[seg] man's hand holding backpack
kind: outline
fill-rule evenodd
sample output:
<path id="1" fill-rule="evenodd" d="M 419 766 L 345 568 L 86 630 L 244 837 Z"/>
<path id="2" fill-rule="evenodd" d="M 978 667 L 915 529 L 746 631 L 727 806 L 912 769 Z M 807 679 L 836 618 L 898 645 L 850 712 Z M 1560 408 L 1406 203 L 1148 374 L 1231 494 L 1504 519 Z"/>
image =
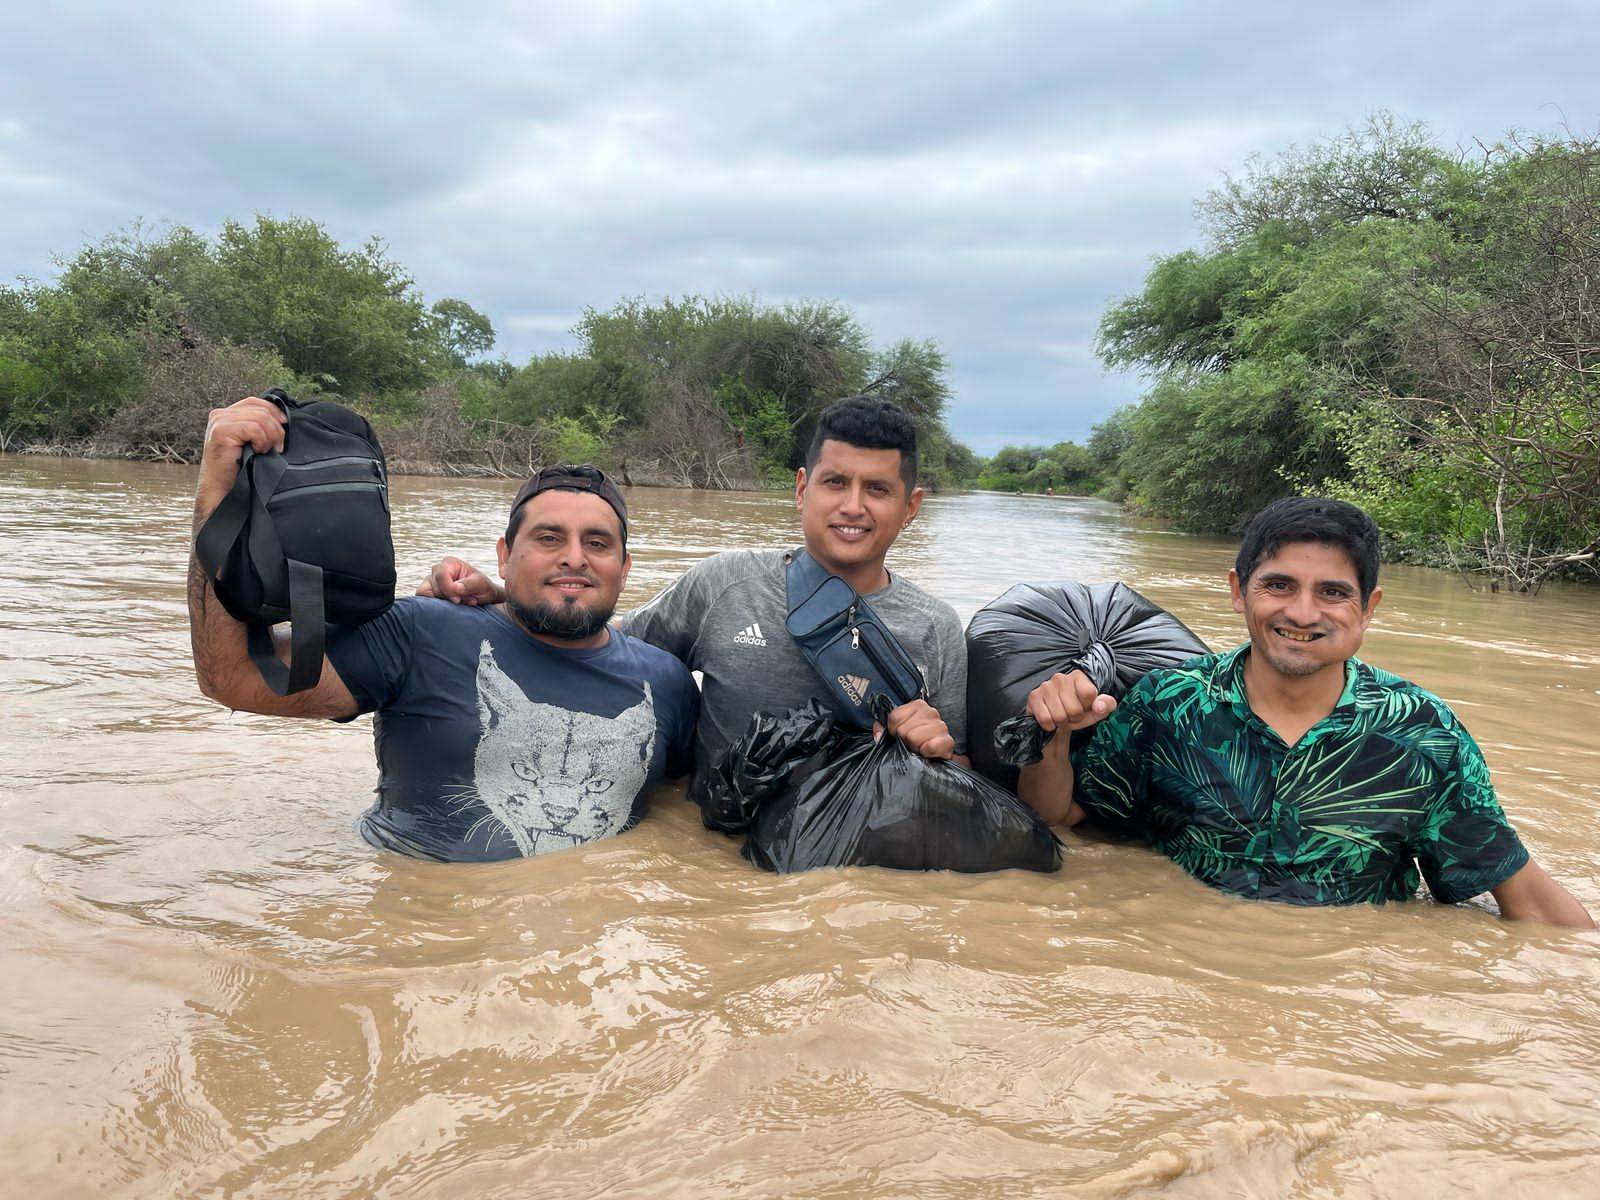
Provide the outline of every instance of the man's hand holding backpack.
<path id="1" fill-rule="evenodd" d="M 247 399 L 210 414 L 197 493 L 195 555 L 221 606 L 247 629 L 249 655 L 267 686 L 280 697 L 309 691 L 320 679 L 327 626 L 355 626 L 382 614 L 392 603 L 395 576 L 386 466 L 381 446 L 366 419 L 332 401 L 297 402 L 277 388 Z M 291 651 L 287 663 L 280 661 L 271 636 L 272 625 L 290 622 Z"/>
<path id="2" fill-rule="evenodd" d="M 284 448 L 287 417 L 280 407 L 260 397 L 249 397 L 230 407 L 214 409 L 209 414 L 201 462 L 201 471 L 196 500 L 197 510 L 204 509 L 208 516 L 233 487 L 239 471 L 243 450 L 247 447 L 257 454 L 281 453 Z"/>

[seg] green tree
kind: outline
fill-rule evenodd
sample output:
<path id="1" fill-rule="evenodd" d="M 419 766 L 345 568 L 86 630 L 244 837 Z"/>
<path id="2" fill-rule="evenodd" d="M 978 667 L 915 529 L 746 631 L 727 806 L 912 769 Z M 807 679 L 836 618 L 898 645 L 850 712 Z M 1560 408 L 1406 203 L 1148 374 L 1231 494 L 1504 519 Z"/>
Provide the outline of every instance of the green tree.
<path id="1" fill-rule="evenodd" d="M 409 276 L 374 237 L 356 251 L 346 251 L 317 223 L 297 217 L 279 221 L 259 215 L 252 226 L 227 221 L 216 243 L 214 283 L 208 295 L 192 300 L 202 329 L 240 344 L 272 348 L 296 374 L 324 377 L 335 389 L 355 395 L 422 386 L 430 379 L 430 357 L 441 354 L 428 313 Z"/>
<path id="2" fill-rule="evenodd" d="M 1140 293 L 1111 305 L 1101 323 L 1099 351 L 1108 365 L 1147 371 L 1153 386 L 1137 407 L 1091 445 L 1108 485 L 1189 528 L 1217 532 L 1234 528 L 1267 501 L 1296 490 L 1344 494 L 1380 514 L 1391 554 L 1482 568 L 1510 587 L 1534 588 L 1552 573 L 1595 571 L 1600 555 L 1600 395 L 1592 365 L 1600 351 L 1600 145 L 1588 138 L 1512 140 L 1470 158 L 1441 152 L 1422 129 L 1379 117 L 1364 128 L 1250 167 L 1201 202 L 1210 245 L 1157 261 Z"/>

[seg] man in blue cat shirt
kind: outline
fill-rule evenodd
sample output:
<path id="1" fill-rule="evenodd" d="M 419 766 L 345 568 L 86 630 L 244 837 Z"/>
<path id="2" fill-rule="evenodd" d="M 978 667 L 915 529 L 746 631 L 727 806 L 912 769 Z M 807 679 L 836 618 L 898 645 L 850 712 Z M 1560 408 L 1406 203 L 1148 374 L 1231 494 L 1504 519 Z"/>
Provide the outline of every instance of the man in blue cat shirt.
<path id="1" fill-rule="evenodd" d="M 593 467 L 551 467 L 530 478 L 517 493 L 498 552 L 506 599 L 478 609 L 415 596 L 400 600 L 386 614 L 356 629 L 330 632 L 320 683 L 310 690 L 280 697 L 267 687 L 248 655 L 245 627 L 226 612 L 196 561 L 191 558 L 188 598 L 194 661 L 202 693 L 234 709 L 280 716 L 346 719 L 372 711 L 380 775 L 376 801 L 360 820 L 361 833 L 376 846 L 420 857 L 457 861 L 487 861 L 556 851 L 624 831 L 644 816 L 650 787 L 665 774 L 683 774 L 691 758 L 699 694 L 688 671 L 671 655 L 607 627 L 629 571 L 626 500 L 612 481 Z M 212 414 L 202 455 L 195 524 L 197 531 L 232 486 L 245 445 L 260 453 L 282 449 L 284 418 L 276 406 L 253 396 Z"/>

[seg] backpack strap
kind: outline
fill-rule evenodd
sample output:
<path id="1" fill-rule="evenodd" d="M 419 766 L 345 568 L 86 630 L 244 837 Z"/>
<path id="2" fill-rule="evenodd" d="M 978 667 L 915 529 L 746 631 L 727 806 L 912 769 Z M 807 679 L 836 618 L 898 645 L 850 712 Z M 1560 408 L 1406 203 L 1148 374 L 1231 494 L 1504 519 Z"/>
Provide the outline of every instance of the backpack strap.
<path id="1" fill-rule="evenodd" d="M 215 584 L 220 577 L 229 555 L 242 532 L 251 513 L 251 462 L 256 456 L 253 450 L 246 446 L 234 483 L 196 535 L 194 547 L 196 556 L 207 577 Z"/>
<path id="2" fill-rule="evenodd" d="M 251 559 L 258 564 L 284 562 L 292 628 L 290 661 L 287 666 L 276 656 L 269 622 L 245 620 L 249 655 L 273 693 L 282 696 L 306 690 L 319 682 L 325 650 L 325 623 L 322 567 L 287 558 L 265 504 L 286 473 L 287 464 L 281 455 L 258 455 L 246 447 L 235 482 L 196 536 L 195 553 L 214 586 L 240 536 L 248 538 Z"/>
<path id="3" fill-rule="evenodd" d="M 829 574 L 805 549 L 801 548 L 785 554 L 787 610 L 791 614 L 829 578 Z"/>
<path id="4" fill-rule="evenodd" d="M 320 679 L 325 652 L 326 628 L 324 615 L 322 567 L 286 558 L 291 614 L 290 662 L 286 666 L 277 656 L 269 624 L 254 621 L 247 624 L 247 639 L 250 656 L 268 686 L 279 696 L 305 691 L 317 684 Z"/>
<path id="5" fill-rule="evenodd" d="M 257 496 L 270 495 L 281 479 L 287 465 L 280 455 L 259 455 L 248 445 L 243 448 L 239 470 L 233 484 L 196 536 L 195 553 L 202 567 L 214 585 L 219 578 L 228 557 L 251 515 L 252 489 Z M 265 389 L 263 397 L 276 405 L 284 414 L 286 422 L 293 421 L 293 410 L 300 406 L 280 388 Z M 253 461 L 260 458 L 262 466 L 252 468 Z M 264 502 L 259 511 L 265 517 Z"/>

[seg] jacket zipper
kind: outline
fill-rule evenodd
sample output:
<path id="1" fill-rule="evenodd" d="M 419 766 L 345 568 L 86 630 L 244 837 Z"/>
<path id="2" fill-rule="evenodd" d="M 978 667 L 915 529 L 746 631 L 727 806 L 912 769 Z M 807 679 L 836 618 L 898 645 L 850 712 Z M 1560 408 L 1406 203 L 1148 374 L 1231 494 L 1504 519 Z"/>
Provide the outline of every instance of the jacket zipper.
<path id="1" fill-rule="evenodd" d="M 859 627 L 851 626 L 852 649 L 862 649 L 879 673 L 887 681 L 893 681 L 897 672 L 879 654 L 870 640 L 863 644 L 860 639 Z M 915 677 L 921 674 L 914 669 L 914 663 L 894 664 L 901 670 Z M 921 687 L 916 689 L 920 698 Z"/>
<path id="2" fill-rule="evenodd" d="M 269 507 L 280 498 L 289 495 L 298 496 L 354 490 L 376 490 L 381 494 L 386 510 L 388 506 L 386 486 L 382 482 L 375 481 L 347 481 L 322 484 L 314 484 L 275 491 L 268 501 Z"/>
<path id="3" fill-rule="evenodd" d="M 377 461 L 369 456 L 354 455 L 333 457 L 302 464 L 286 464 L 285 468 L 286 472 L 291 472 L 315 470 L 330 466 L 364 464 L 372 465 L 381 477 L 382 470 Z"/>

